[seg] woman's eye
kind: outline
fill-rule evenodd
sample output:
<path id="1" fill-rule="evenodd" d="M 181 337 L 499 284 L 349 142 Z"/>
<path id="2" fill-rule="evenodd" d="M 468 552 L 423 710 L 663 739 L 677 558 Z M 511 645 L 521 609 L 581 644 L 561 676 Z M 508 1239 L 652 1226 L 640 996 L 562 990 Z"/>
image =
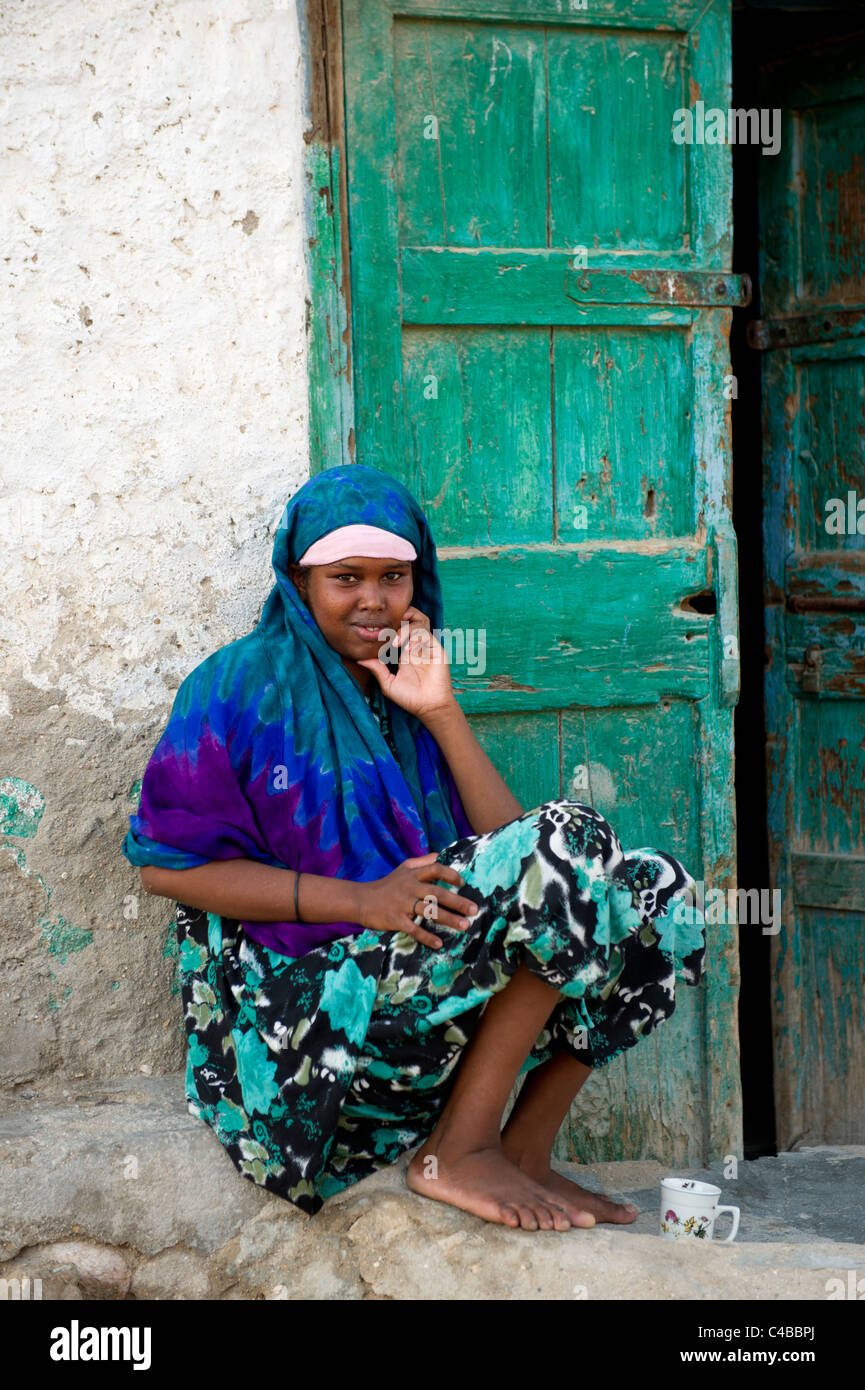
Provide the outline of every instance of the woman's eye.
<path id="1" fill-rule="evenodd" d="M 406 577 L 405 573 L 397 572 L 388 572 L 384 577 L 389 580 L 396 582 L 403 581 Z M 353 581 L 358 577 L 349 572 L 345 572 L 332 576 L 339 581 L 345 580 L 349 580 Z"/>

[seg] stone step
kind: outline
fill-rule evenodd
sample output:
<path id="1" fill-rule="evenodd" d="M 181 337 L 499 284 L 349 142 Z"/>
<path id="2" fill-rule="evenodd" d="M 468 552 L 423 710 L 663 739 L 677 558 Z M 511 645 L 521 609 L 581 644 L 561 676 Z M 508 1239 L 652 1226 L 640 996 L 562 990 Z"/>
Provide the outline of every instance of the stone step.
<path id="1" fill-rule="evenodd" d="M 42 1100 L 16 1106 L 0 1119 L 0 1278 L 14 1297 L 17 1279 L 42 1279 L 42 1298 L 80 1299 L 718 1299 L 824 1299 L 865 1293 L 865 1247 L 861 1195 L 865 1173 L 865 1146 L 819 1147 L 739 1164 L 736 1178 L 723 1176 L 724 1164 L 674 1174 L 718 1182 L 725 1202 L 743 1210 L 737 1242 L 670 1242 L 658 1236 L 659 1180 L 668 1172 L 658 1161 L 555 1166 L 576 1181 L 637 1205 L 641 1215 L 627 1228 L 607 1224 L 563 1233 L 510 1230 L 413 1194 L 403 1184 L 408 1157 L 329 1200 L 313 1218 L 240 1176 L 211 1130 L 186 1110 L 182 1074 L 117 1080 L 60 1102 Z"/>

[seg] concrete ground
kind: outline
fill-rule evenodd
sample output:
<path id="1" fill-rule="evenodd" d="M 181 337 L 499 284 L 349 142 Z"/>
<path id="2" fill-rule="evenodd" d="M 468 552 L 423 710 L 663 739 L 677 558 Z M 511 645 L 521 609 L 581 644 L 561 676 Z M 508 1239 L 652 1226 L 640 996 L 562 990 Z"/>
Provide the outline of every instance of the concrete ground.
<path id="1" fill-rule="evenodd" d="M 672 1174 L 717 1182 L 724 1202 L 742 1208 L 737 1242 L 667 1241 L 658 1236 L 659 1180 L 669 1171 L 657 1161 L 555 1166 L 581 1183 L 637 1204 L 641 1215 L 628 1228 L 601 1224 L 588 1231 L 528 1232 L 503 1228 L 410 1193 L 403 1184 L 407 1158 L 330 1200 L 312 1219 L 238 1175 L 213 1133 L 186 1111 L 181 1075 L 131 1078 L 56 1101 L 17 1102 L 0 1121 L 0 1279 L 41 1278 L 43 1298 L 79 1299 L 579 1299 L 820 1300 L 865 1294 L 865 1147 L 813 1148 L 739 1164 L 736 1179 L 723 1177 L 723 1163 Z"/>

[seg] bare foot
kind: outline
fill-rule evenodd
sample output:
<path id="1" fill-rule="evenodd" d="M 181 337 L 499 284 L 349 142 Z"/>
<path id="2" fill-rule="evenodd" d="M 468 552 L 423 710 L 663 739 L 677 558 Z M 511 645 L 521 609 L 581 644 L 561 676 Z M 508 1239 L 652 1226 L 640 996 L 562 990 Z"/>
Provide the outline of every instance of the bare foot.
<path id="1" fill-rule="evenodd" d="M 605 1195 L 585 1189 L 570 1179 L 554 1171 L 547 1162 L 522 1158 L 511 1155 L 510 1160 L 561 1203 L 568 1215 L 578 1211 L 591 1213 L 597 1222 L 611 1222 L 617 1224 L 628 1224 L 634 1221 L 639 1213 L 635 1205 L 618 1203 Z M 507 1157 L 507 1148 L 503 1147 Z"/>
<path id="2" fill-rule="evenodd" d="M 564 1176 L 550 1169 L 541 1180 L 545 1189 L 550 1191 L 561 1199 L 567 1211 L 573 1202 L 577 1202 L 579 1210 L 588 1211 L 595 1217 L 596 1222 L 608 1221 L 618 1224 L 628 1224 L 634 1221 L 639 1213 L 637 1207 L 631 1204 L 618 1203 L 604 1194 L 593 1192 L 582 1187 Z"/>
<path id="3" fill-rule="evenodd" d="M 406 1181 L 409 1188 L 420 1195 L 449 1204 L 490 1221 L 530 1230 L 568 1230 L 571 1226 L 590 1227 L 595 1224 L 595 1217 L 587 1211 L 581 1211 L 571 1198 L 568 1211 L 552 1193 L 506 1159 L 500 1148 L 485 1148 L 445 1158 L 425 1144 L 415 1154 L 408 1165 Z"/>

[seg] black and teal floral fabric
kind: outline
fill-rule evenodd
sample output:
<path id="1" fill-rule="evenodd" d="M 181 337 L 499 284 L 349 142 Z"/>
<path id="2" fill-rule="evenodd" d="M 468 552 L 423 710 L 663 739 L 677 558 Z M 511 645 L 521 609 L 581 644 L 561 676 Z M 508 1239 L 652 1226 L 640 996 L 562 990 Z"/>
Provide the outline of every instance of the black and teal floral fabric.
<path id="1" fill-rule="evenodd" d="M 364 932 L 336 940 L 292 959 L 249 939 L 236 921 L 177 903 L 182 997 L 188 1041 L 186 1092 L 189 1109 L 212 1128 L 241 1174 L 312 1215 L 334 1194 L 396 1160 L 429 1136 L 446 1101 L 461 1057 L 488 1000 L 506 985 L 522 961 L 563 995 L 522 1067 L 526 1072 L 563 1049 L 599 1068 L 649 1034 L 674 1011 L 676 980 L 695 986 L 703 975 L 705 921 L 690 896 L 695 882 L 677 859 L 657 849 L 623 850 L 611 825 L 592 807 L 569 799 L 546 802 L 487 834 L 462 837 L 439 852 L 439 861 L 453 865 L 466 880 L 461 892 L 480 908 L 465 933 L 438 925 L 443 947 L 435 951 L 403 933 Z"/>

